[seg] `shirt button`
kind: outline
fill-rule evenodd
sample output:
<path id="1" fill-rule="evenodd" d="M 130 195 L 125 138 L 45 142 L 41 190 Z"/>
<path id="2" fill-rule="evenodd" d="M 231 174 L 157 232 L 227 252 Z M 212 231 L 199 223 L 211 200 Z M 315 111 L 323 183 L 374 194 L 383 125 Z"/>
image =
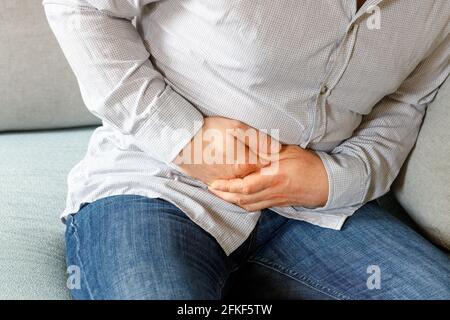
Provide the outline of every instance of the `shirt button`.
<path id="1" fill-rule="evenodd" d="M 320 94 L 323 95 L 327 93 L 329 89 L 327 85 L 326 85 L 322 86 L 322 87 L 320 91 Z"/>

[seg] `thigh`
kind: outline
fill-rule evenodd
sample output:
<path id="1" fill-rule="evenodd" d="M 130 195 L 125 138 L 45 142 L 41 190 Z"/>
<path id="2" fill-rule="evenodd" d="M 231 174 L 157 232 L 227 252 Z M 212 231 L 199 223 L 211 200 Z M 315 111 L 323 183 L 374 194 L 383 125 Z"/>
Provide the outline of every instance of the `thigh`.
<path id="1" fill-rule="evenodd" d="M 137 196 L 115 196 L 96 201 L 82 208 L 77 214 L 70 216 L 67 222 L 66 238 L 67 264 L 79 267 L 81 283 L 80 289 L 72 289 L 72 294 L 75 299 L 217 299 L 221 297 L 221 289 L 228 272 L 227 258 L 218 244 L 213 238 L 189 219 L 185 214 L 172 204 L 160 199 L 153 199 Z"/>
<path id="2" fill-rule="evenodd" d="M 285 224 L 270 241 L 259 248 L 251 258 L 241 278 L 248 279 L 252 284 L 243 286 L 251 289 L 255 295 L 266 297 L 270 296 L 269 292 L 273 293 L 275 298 L 306 299 L 324 298 L 339 299 L 450 299 L 450 260 L 446 254 L 384 210 L 375 202 L 371 202 L 360 209 L 348 220 L 341 231 L 325 229 L 302 222 L 292 220 Z"/>

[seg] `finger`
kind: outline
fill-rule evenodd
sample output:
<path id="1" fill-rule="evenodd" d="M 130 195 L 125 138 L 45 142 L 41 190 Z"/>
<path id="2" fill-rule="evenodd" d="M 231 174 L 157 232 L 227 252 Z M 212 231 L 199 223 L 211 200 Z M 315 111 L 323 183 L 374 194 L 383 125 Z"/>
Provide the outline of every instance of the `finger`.
<path id="1" fill-rule="evenodd" d="M 245 205 L 243 207 L 246 211 L 251 212 L 259 211 L 270 208 L 274 207 L 283 206 L 285 205 L 285 201 L 281 200 L 265 200 L 267 201 L 263 201 L 251 204 Z"/>
<path id="2" fill-rule="evenodd" d="M 235 193 L 242 193 L 244 182 L 245 181 L 241 178 L 238 178 L 234 179 L 226 180 L 224 179 L 216 180 L 211 183 L 209 187 L 209 189 L 213 191 L 217 191 Z"/>
<path id="3" fill-rule="evenodd" d="M 239 206 L 247 211 L 252 212 L 276 206 L 279 206 L 285 203 L 285 199 L 279 198 L 272 199 L 268 199 L 268 195 L 267 190 L 264 191 L 255 195 L 245 195 L 233 193 L 224 192 L 215 190 L 210 191 L 220 198 L 228 202 Z"/>
<path id="4" fill-rule="evenodd" d="M 236 193 L 224 192 L 216 190 L 211 190 L 211 192 L 220 198 L 230 203 L 232 203 L 242 207 L 249 203 L 253 203 L 258 202 L 253 199 L 253 195 L 244 195 Z"/>
<path id="5" fill-rule="evenodd" d="M 215 194 L 224 200 L 236 204 L 240 206 L 246 206 L 253 205 L 259 203 L 268 201 L 271 202 L 278 202 L 284 200 L 284 198 L 278 195 L 274 195 L 272 189 L 266 189 L 259 192 L 252 194 L 246 194 L 238 193 L 226 192 L 215 190 L 210 190 Z"/>
<path id="6" fill-rule="evenodd" d="M 247 125 L 242 123 L 239 127 L 231 131 L 231 133 L 234 137 L 248 146 L 250 150 L 259 156 L 266 159 L 266 160 L 271 161 L 271 156 L 280 152 L 281 148 L 280 142 L 264 132 L 256 129 Z"/>
<path id="7" fill-rule="evenodd" d="M 252 194 L 263 190 L 270 187 L 273 183 L 273 176 L 263 176 L 257 172 L 246 176 L 243 178 L 239 178 L 227 180 L 221 179 L 213 182 L 210 187 L 215 190 L 226 192 L 246 194 Z"/>
<path id="8" fill-rule="evenodd" d="M 211 189 L 210 190 L 211 192 L 220 198 L 230 203 L 237 204 L 239 203 L 237 194 L 233 193 L 225 192 L 217 190 Z"/>

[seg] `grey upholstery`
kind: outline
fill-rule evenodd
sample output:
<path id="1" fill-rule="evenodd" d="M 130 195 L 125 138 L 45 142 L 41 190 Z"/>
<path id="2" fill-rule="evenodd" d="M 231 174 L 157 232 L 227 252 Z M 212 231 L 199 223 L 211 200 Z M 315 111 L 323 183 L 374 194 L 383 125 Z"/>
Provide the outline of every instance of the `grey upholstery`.
<path id="1" fill-rule="evenodd" d="M 429 237 L 438 244 L 450 250 L 450 80 L 447 80 L 440 90 L 434 102 L 429 107 L 415 147 L 396 182 L 393 189 L 396 196 L 402 206 Z"/>
<path id="2" fill-rule="evenodd" d="M 64 127 L 96 124 L 100 122 L 89 113 L 83 105 L 75 78 L 58 45 L 46 21 L 42 5 L 42 0 L 0 0 L 0 131 L 11 130 L 61 128 Z"/>
<path id="3" fill-rule="evenodd" d="M 60 131 L 44 131 L 29 133 L 0 133 L 0 203 L 0 299 L 65 299 L 69 297 L 66 285 L 66 271 L 64 253 L 64 225 L 58 218 L 65 206 L 66 186 L 66 177 L 68 172 L 84 155 L 92 129 L 68 129 Z"/>

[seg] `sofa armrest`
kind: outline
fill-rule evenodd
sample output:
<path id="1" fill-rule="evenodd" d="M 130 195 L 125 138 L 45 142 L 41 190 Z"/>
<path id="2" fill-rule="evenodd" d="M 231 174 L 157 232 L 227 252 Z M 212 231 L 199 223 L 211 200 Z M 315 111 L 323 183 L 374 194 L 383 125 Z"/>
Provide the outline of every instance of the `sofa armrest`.
<path id="1" fill-rule="evenodd" d="M 393 191 L 400 204 L 433 242 L 450 250 L 450 80 L 448 79 L 440 89 L 435 101 L 429 106 L 415 147 L 411 153 L 393 187 Z"/>

